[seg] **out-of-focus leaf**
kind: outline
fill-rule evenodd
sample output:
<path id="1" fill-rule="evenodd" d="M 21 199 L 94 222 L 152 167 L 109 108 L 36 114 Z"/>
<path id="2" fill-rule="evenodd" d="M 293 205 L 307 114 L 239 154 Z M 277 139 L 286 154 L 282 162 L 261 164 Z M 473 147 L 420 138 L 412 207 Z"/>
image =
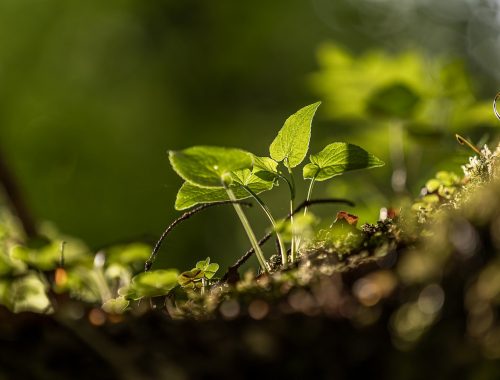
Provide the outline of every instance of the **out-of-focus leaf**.
<path id="1" fill-rule="evenodd" d="M 413 115 L 415 108 L 421 98 L 406 85 L 402 83 L 395 83 L 376 90 L 367 101 L 367 109 L 369 114 L 378 117 L 408 119 Z"/>
<path id="2" fill-rule="evenodd" d="M 102 309 L 106 312 L 112 314 L 122 314 L 128 307 L 130 303 L 125 297 L 121 296 L 119 296 L 119 297 L 107 300 L 102 306 Z"/>
<path id="3" fill-rule="evenodd" d="M 170 269 L 166 270 L 159 270 L 141 273 L 133 277 L 130 286 L 122 290 L 120 294 L 124 296 L 128 299 L 138 299 L 144 297 L 154 297 L 168 294 L 177 284 L 178 271 L 174 269 Z"/>
<path id="4" fill-rule="evenodd" d="M 138 262 L 142 263 L 149 258 L 151 252 L 151 248 L 149 245 L 141 243 L 133 243 L 133 244 L 114 246 L 107 250 L 107 261 L 110 263 L 116 263 L 124 265 L 129 265 Z"/>
<path id="5" fill-rule="evenodd" d="M 10 306 L 13 312 L 18 313 L 27 311 L 40 313 L 44 312 L 48 313 L 53 311 L 49 300 L 46 293 L 47 286 L 36 273 L 30 273 L 13 281 L 9 290 Z"/>

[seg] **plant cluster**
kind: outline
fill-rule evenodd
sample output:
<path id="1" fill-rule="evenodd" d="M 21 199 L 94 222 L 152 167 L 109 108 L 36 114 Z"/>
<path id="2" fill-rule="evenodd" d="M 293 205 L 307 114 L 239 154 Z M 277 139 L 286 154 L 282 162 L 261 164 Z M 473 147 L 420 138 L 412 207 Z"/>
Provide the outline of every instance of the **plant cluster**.
<path id="1" fill-rule="evenodd" d="M 309 149 L 312 121 L 320 102 L 302 108 L 288 118 L 269 148 L 270 157 L 261 157 L 240 149 L 208 146 L 197 146 L 178 151 L 170 151 L 169 156 L 172 167 L 185 181 L 178 192 L 175 204 L 176 209 L 181 210 L 203 203 L 217 202 L 229 200 L 234 201 L 251 197 L 258 203 L 271 223 L 278 240 L 282 266 L 286 267 L 289 263 L 293 264 L 297 259 L 297 255 L 302 240 L 296 230 L 297 223 L 293 215 L 296 198 L 295 176 L 293 170 L 304 161 Z M 315 182 L 325 181 L 348 171 L 378 167 L 384 165 L 381 160 L 356 145 L 343 142 L 336 142 L 326 146 L 323 150 L 310 156 L 310 162 L 303 167 L 302 174 L 304 179 L 310 181 L 306 201 L 310 200 Z M 290 256 L 277 221 L 270 209 L 260 196 L 261 193 L 272 189 L 283 181 L 289 189 L 290 197 L 289 201 L 291 230 L 290 245 Z M 270 268 L 240 204 L 233 203 L 236 212 L 248 236 L 263 272 L 269 272 Z M 307 207 L 303 214 L 307 215 Z"/>
<path id="2" fill-rule="evenodd" d="M 109 247 L 93 255 L 85 245 L 76 239 L 62 236 L 50 230 L 45 232 L 45 238 L 23 244 L 22 234 L 11 217 L 5 213 L 1 215 L 0 232 L 0 303 L 15 312 L 30 311 L 49 313 L 68 295 L 89 305 L 102 305 L 102 309 L 109 314 L 121 314 L 144 298 L 159 298 L 165 301 L 169 314 L 174 317 L 206 318 L 225 308 L 234 300 L 252 303 L 255 297 L 270 302 L 281 299 L 289 303 L 293 289 L 312 289 L 322 277 L 354 270 L 364 263 L 377 262 L 404 248 L 425 240 L 421 236 L 438 236 L 431 233 L 431 224 L 440 221 L 441 210 L 462 210 L 486 186 L 498 180 L 499 146 L 492 153 L 486 145 L 481 151 L 459 135 L 458 140 L 470 146 L 476 153 L 463 168 L 464 176 L 439 171 L 435 177 L 427 181 L 420 198 L 415 201 L 410 209 L 386 210 L 380 222 L 358 226 L 358 217 L 343 211 L 339 212 L 335 221 L 327 228 L 321 227 L 313 214 L 295 208 L 295 182 L 293 169 L 301 163 L 307 154 L 312 119 L 319 104 L 314 104 L 300 110 L 289 118 L 270 147 L 270 157 L 259 157 L 239 149 L 214 147 L 195 147 L 170 153 L 170 160 L 175 170 L 186 180 L 177 194 L 176 209 L 192 208 L 176 220 L 168 229 L 191 216 L 193 212 L 214 205 L 230 203 L 234 206 L 254 244 L 250 253 L 257 252 L 271 234 L 257 242 L 242 210 L 242 199 L 253 197 L 266 213 L 280 242 L 278 254 L 266 259 L 261 255 L 261 274 L 246 273 L 243 279 L 231 286 L 226 282 L 227 274 L 219 278 L 215 277 L 220 266 L 207 258 L 197 263 L 193 268 L 182 273 L 176 269 L 151 270 L 150 247 L 141 243 Z M 303 167 L 303 176 L 310 184 L 305 206 L 311 204 L 311 194 L 315 182 L 326 180 L 350 170 L 376 167 L 383 164 L 380 160 L 355 145 L 337 142 L 310 156 L 310 162 Z M 290 213 L 287 218 L 276 221 L 259 194 L 276 186 L 284 181 L 290 191 Z M 145 261 L 149 262 L 145 272 L 137 274 Z M 417 234 L 411 222 L 416 219 Z M 393 282 L 384 274 L 385 281 Z"/>

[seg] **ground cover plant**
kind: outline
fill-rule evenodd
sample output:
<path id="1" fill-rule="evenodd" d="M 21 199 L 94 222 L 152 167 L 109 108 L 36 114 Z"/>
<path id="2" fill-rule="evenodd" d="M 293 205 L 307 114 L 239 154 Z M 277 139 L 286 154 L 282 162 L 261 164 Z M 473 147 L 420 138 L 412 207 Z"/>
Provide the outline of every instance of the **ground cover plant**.
<path id="1" fill-rule="evenodd" d="M 497 319 L 499 288 L 498 284 L 499 168 L 500 144 L 479 147 L 458 134 L 456 140 L 469 149 L 472 156 L 462 167 L 463 175 L 440 170 L 425 183 L 420 195 L 398 208 L 382 206 L 378 222 L 358 225 L 359 216 L 342 210 L 343 205 L 352 204 L 348 199 L 326 198 L 316 199 L 312 196 L 314 185 L 350 171 L 381 167 L 385 163 L 360 147 L 346 142 L 334 142 L 309 157 L 309 162 L 302 167 L 302 178 L 310 183 L 305 200 L 297 199 L 295 170 L 307 157 L 313 120 L 319 102 L 301 109 L 287 119 L 269 148 L 269 157 L 260 157 L 241 149 L 210 146 L 198 146 L 169 152 L 170 165 L 185 182 L 178 191 L 175 208 L 185 212 L 171 224 L 154 247 L 139 243 L 115 245 L 93 253 L 78 239 L 61 235 L 53 229 L 46 229 L 27 239 L 21 223 L 10 212 L 2 211 L 0 227 L 0 304 L 13 332 L 23 329 L 11 312 L 29 316 L 27 324 L 47 315 L 74 334 L 99 355 L 120 378 L 144 378 L 164 372 L 172 375 L 172 352 L 165 350 L 165 361 L 142 368 L 138 363 L 142 360 L 151 364 L 151 358 L 123 352 L 117 343 L 128 327 L 172 339 L 176 333 L 162 328 L 177 319 L 188 322 L 197 339 L 214 344 L 203 326 L 225 326 L 229 321 L 247 323 L 251 332 L 244 339 L 252 354 L 238 354 L 231 359 L 262 362 L 277 355 L 284 339 L 272 323 L 294 324 L 290 318 L 300 317 L 298 324 L 313 323 L 317 340 L 323 333 L 335 339 L 348 321 L 347 340 L 361 331 L 383 338 L 383 351 L 390 357 L 400 352 L 427 352 L 434 332 L 444 336 L 438 346 L 452 338 L 460 341 L 464 349 L 453 358 L 473 376 L 482 371 L 490 375 L 499 374 L 493 362 L 500 357 L 497 340 L 500 329 Z M 214 257 L 206 257 L 187 270 L 153 268 L 161 246 L 178 225 L 210 207 L 234 207 L 252 247 L 233 265 L 222 272 Z M 276 219 L 261 195 L 279 185 L 288 188 L 287 214 Z M 253 200 L 262 210 L 269 223 L 268 233 L 258 240 L 243 210 Z M 222 370 L 217 364 L 200 361 L 200 367 L 192 368 L 184 361 L 177 370 L 188 376 L 202 376 L 198 369 L 234 375 L 235 367 L 222 360 L 227 367 Z M 330 203 L 337 207 L 335 220 L 322 222 L 309 208 Z M 240 266 L 254 254 L 260 269 L 240 273 Z M 266 257 L 261 247 L 272 237 L 276 237 L 275 254 Z M 449 375 L 450 367 L 444 364 L 437 368 L 444 377 Z M 465 327 L 448 330 L 442 328 L 449 321 Z M 104 338 L 88 329 L 101 328 Z M 276 369 L 277 373 L 290 374 L 292 369 Z M 366 360 L 347 353 L 348 360 Z M 497 96 L 493 104 L 494 115 L 500 119 L 496 106 Z M 378 346 L 370 346 L 371 355 L 375 355 Z M 308 369 L 308 360 L 298 359 Z M 264 323 L 256 331 L 254 322 Z M 141 321 L 152 323 L 148 330 Z M 319 342 L 317 356 L 324 346 Z M 397 376 L 395 371 L 389 373 L 389 378 Z M 158 351 L 154 338 L 151 346 Z"/>
<path id="2" fill-rule="evenodd" d="M 407 210 L 388 210 L 377 224 L 357 227 L 358 217 L 342 211 L 329 227 L 317 229 L 318 222 L 307 207 L 319 203 L 350 203 L 341 199 L 311 199 L 315 182 L 325 181 L 349 171 L 379 167 L 384 164 L 381 160 L 356 145 L 342 142 L 331 143 L 318 153 L 310 156 L 302 171 L 303 178 L 310 181 L 306 199 L 296 209 L 294 168 L 301 164 L 307 155 L 313 118 L 320 102 L 301 109 L 287 119 L 269 148 L 270 157 L 259 157 L 240 149 L 219 147 L 201 146 L 170 152 L 169 157 L 172 167 L 185 181 L 178 192 L 175 205 L 178 210 L 191 209 L 170 225 L 150 254 L 148 246 L 139 244 L 112 247 L 92 257 L 83 243 L 71 238 L 58 239 L 52 231 L 41 240 L 34 239 L 28 246 L 21 243 L 21 233 L 8 213 L 4 216 L 2 241 L 4 245 L 3 256 L 2 303 L 15 312 L 25 311 L 54 312 L 53 297 L 66 293 L 85 302 L 100 303 L 104 311 L 118 316 L 143 298 L 166 297 L 167 307 L 173 299 L 181 302 L 169 305 L 171 316 L 189 315 L 204 318 L 212 313 L 222 300 L 221 295 L 231 293 L 226 283 L 243 287 L 269 279 L 300 284 L 301 277 L 312 278 L 316 270 L 331 274 L 355 260 L 383 256 L 399 245 L 411 244 L 415 238 L 410 231 L 434 218 L 436 210 L 448 205 L 459 208 L 468 188 L 492 181 L 498 149 L 492 153 L 486 145 L 481 151 L 464 138 L 457 135 L 458 142 L 469 146 L 476 155 L 463 169 L 466 177 L 462 178 L 453 173 L 439 172 L 425 184 L 424 195 L 411 204 L 412 214 L 405 214 Z M 220 267 L 209 258 L 197 263 L 193 269 L 181 273 L 176 269 L 152 269 L 160 245 L 176 225 L 206 208 L 225 204 L 233 205 L 253 247 L 221 277 L 215 277 Z M 289 214 L 282 219 L 276 220 L 260 194 L 273 189 L 282 182 L 289 188 Z M 270 232 L 258 241 L 243 211 L 247 198 L 254 199 L 270 222 Z M 257 256 L 260 270 L 257 277 L 249 273 L 244 280 L 240 280 L 237 270 L 253 253 Z M 276 255 L 266 259 L 261 248 L 273 233 L 277 237 Z M 134 276 L 144 261 L 145 271 Z M 494 113 L 498 116 L 495 98 Z"/>

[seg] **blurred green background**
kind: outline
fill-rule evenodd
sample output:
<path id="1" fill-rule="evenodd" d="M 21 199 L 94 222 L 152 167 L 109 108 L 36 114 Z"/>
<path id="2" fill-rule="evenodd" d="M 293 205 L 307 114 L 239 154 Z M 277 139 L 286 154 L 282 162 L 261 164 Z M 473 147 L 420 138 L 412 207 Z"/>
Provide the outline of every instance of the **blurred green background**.
<path id="1" fill-rule="evenodd" d="M 359 205 L 350 211 L 361 215 L 361 221 L 376 221 L 379 207 L 397 205 L 402 196 L 416 196 L 427 178 L 440 169 L 460 170 L 459 165 L 470 152 L 455 143 L 454 134 L 460 132 L 475 142 L 494 140 L 497 126 L 491 110 L 491 100 L 500 88 L 500 3 L 495 0 L 310 0 L 277 0 L 269 2 L 134 0 L 115 1 L 7 0 L 0 1 L 0 148 L 18 178 L 32 212 L 40 222 L 51 221 L 63 232 L 79 236 L 94 249 L 116 242 L 138 239 L 153 241 L 178 214 L 172 206 L 181 181 L 169 167 L 166 151 L 200 144 L 242 147 L 259 155 L 268 154 L 268 146 L 288 115 L 317 100 L 324 101 L 313 124 L 312 151 L 318 151 L 328 142 L 344 140 L 363 146 L 389 163 L 382 169 L 352 174 L 317 186 L 315 196 L 348 196 Z M 161 266 L 186 267 L 208 255 L 221 264 L 232 263 L 249 245 L 231 208 L 217 208 L 193 218 L 169 238 L 161 254 Z M 278 216 L 287 213 L 286 191 L 282 186 L 276 195 L 265 196 Z M 265 218 L 256 210 L 249 213 L 259 232 L 266 230 Z M 332 219 L 338 209 L 331 207 L 319 213 Z M 407 181 L 393 173 L 403 169 Z M 383 108 L 394 103 L 397 110 Z"/>

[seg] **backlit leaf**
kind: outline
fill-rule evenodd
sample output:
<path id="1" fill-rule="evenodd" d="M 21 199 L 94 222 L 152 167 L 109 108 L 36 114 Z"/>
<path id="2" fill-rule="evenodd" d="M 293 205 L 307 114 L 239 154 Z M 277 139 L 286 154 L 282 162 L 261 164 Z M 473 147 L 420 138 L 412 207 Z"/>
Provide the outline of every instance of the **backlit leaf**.
<path id="1" fill-rule="evenodd" d="M 287 165 L 292 168 L 300 164 L 304 159 L 308 151 L 311 132 L 311 123 L 317 109 L 321 103 L 317 102 L 301 109 L 287 119 L 284 125 L 270 146 L 270 157 L 276 161 L 280 162 L 285 160 Z"/>
<path id="2" fill-rule="evenodd" d="M 196 186 L 186 181 L 181 187 L 178 192 L 175 204 L 175 208 L 178 210 L 184 210 L 199 204 L 225 201 L 229 200 L 226 190 L 222 188 L 205 188 Z M 274 182 L 264 180 L 253 174 L 243 173 L 234 176 L 235 180 L 233 185 L 229 186 L 238 200 L 249 198 L 250 194 L 241 186 L 241 183 L 245 183 L 251 190 L 257 194 L 272 189 Z"/>
<path id="3" fill-rule="evenodd" d="M 318 181 L 323 181 L 348 171 L 378 167 L 384 165 L 384 162 L 379 159 L 358 146 L 352 144 L 341 142 L 338 142 L 327 145 L 321 152 L 310 156 L 310 163 L 303 167 L 303 175 L 305 179 L 310 179 L 314 178 Z"/>
<path id="4" fill-rule="evenodd" d="M 251 169 L 253 164 L 253 156 L 249 153 L 239 149 L 208 146 L 196 146 L 180 151 L 170 151 L 169 156 L 170 162 L 174 170 L 185 180 L 197 186 L 211 188 L 223 188 L 222 181 L 227 174 L 237 170 L 246 169 Z"/>

